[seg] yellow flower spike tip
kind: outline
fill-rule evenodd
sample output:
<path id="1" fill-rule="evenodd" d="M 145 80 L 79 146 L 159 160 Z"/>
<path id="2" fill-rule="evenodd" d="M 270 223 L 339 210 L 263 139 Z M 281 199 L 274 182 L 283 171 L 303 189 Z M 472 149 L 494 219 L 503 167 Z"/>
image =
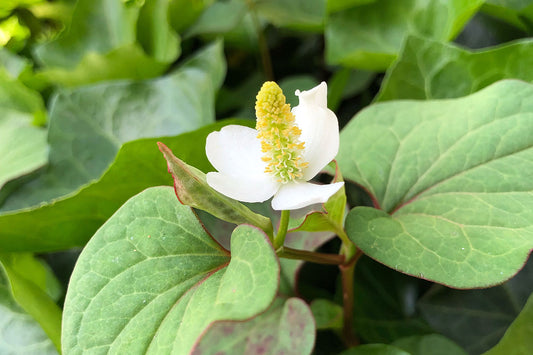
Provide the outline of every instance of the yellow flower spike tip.
<path id="1" fill-rule="evenodd" d="M 257 95 L 255 108 L 257 117 L 256 130 L 259 132 L 257 136 L 261 141 L 261 151 L 266 154 L 261 159 L 268 163 L 265 172 L 274 175 L 278 181 L 284 184 L 297 179 L 301 179 L 303 175 L 302 170 L 307 166 L 307 162 L 303 162 L 302 155 L 304 148 L 304 143 L 299 140 L 301 131 L 295 124 L 295 118 L 290 109 L 290 105 L 286 103 L 286 99 L 280 87 L 274 82 L 265 82 Z"/>
<path id="2" fill-rule="evenodd" d="M 237 125 L 227 125 L 219 131 L 210 133 L 206 141 L 206 154 L 209 160 L 217 171 L 207 173 L 206 180 L 210 187 L 227 196 L 243 202 L 262 202 L 272 197 L 272 208 L 276 210 L 290 210 L 302 208 L 317 203 L 323 203 L 343 186 L 343 182 L 321 185 L 309 182 L 318 173 L 336 156 L 339 146 L 339 135 L 338 122 L 334 113 L 327 108 L 327 86 L 324 82 L 309 90 L 295 93 L 299 98 L 299 104 L 291 110 L 279 86 L 273 82 L 266 82 L 257 94 L 256 109 L 257 120 L 256 129 Z"/>

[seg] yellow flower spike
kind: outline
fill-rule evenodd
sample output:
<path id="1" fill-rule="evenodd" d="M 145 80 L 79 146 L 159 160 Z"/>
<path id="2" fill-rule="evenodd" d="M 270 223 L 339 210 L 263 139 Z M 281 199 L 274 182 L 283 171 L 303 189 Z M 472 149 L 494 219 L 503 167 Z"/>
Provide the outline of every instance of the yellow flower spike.
<path id="1" fill-rule="evenodd" d="M 301 131 L 294 123 L 295 119 L 293 114 L 280 87 L 274 82 L 265 82 L 257 95 L 255 108 L 257 117 L 256 130 L 259 132 L 257 138 L 261 139 L 262 152 L 266 154 L 261 159 L 269 164 L 264 171 L 274 175 L 278 181 L 284 184 L 302 177 L 302 170 L 308 164 L 302 160 L 302 155 L 304 148 L 304 143 L 299 140 Z"/>

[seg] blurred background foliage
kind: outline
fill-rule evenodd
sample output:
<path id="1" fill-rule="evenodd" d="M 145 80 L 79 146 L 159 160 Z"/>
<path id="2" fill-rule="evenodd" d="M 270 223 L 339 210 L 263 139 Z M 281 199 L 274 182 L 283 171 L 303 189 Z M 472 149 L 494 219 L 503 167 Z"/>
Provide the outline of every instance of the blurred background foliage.
<path id="1" fill-rule="evenodd" d="M 0 217 L 0 247 L 3 270 L 0 280 L 0 354 L 55 353 L 58 345 L 57 325 L 61 302 L 79 249 L 116 209 L 130 197 L 150 186 L 172 183 L 154 141 L 161 140 L 190 165 L 209 170 L 202 144 L 216 122 L 230 117 L 254 120 L 254 96 L 264 80 L 277 80 L 292 106 L 297 104 L 293 91 L 309 89 L 321 81 L 328 81 L 328 106 L 337 113 L 342 128 L 359 110 L 378 101 L 405 99 L 422 100 L 465 96 L 506 77 L 533 82 L 533 0 L 76 0 L 4 0 L 0 1 Z M 391 344 L 405 337 L 439 333 L 454 341 L 470 354 L 479 354 L 493 347 L 519 313 L 533 289 L 531 263 L 518 275 L 524 283 L 513 281 L 489 290 L 456 291 L 403 275 L 364 258 L 356 274 L 356 328 L 363 342 Z M 306 264 L 300 272 L 299 293 L 308 301 L 339 302 L 337 269 Z M 335 354 L 343 348 L 336 333 L 334 318 L 321 320 L 315 353 Z M 356 186 L 347 186 L 351 206 L 369 204 L 368 199 Z M 324 244 L 322 251 L 337 251 L 335 241 Z M 418 339 L 396 343 L 408 348 Z M 312 311 L 332 310 L 319 304 Z"/>

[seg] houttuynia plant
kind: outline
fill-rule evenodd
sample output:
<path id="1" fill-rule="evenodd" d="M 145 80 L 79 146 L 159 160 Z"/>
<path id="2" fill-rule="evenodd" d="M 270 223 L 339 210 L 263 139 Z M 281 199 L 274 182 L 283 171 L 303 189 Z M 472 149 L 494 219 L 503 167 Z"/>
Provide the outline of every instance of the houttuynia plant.
<path id="1" fill-rule="evenodd" d="M 0 2 L 0 339 L 0 355 L 110 354 L 323 355 L 528 355 L 533 353 L 533 261 L 528 259 L 533 247 L 533 40 L 533 0 L 12 0 Z"/>
<path id="2" fill-rule="evenodd" d="M 461 99 L 438 102 L 450 115 L 443 116 L 433 103 L 406 102 L 380 105 L 366 111 L 344 129 L 342 139 L 348 139 L 338 156 L 340 168 L 335 173 L 334 182 L 325 185 L 310 182 L 340 151 L 337 116 L 327 108 L 326 82 L 308 91 L 296 92 L 301 102 L 291 111 L 278 84 L 266 81 L 256 97 L 256 129 L 232 124 L 206 136 L 206 155 L 217 171 L 205 174 L 174 156 L 168 147 L 159 143 L 174 181 L 177 200 L 169 188 L 151 188 L 131 199 L 96 233 L 80 256 L 66 300 L 63 344 L 69 352 L 83 351 L 85 342 L 124 354 L 143 347 L 148 352 L 189 353 L 220 350 L 216 342 L 204 340 L 213 337 L 244 338 L 243 350 L 253 345 L 276 353 L 286 351 L 292 343 L 309 353 L 315 328 L 311 311 L 300 299 L 281 296 L 280 278 L 288 278 L 278 257 L 339 266 L 341 272 L 342 306 L 340 333 L 346 345 L 358 344 L 352 321 L 354 268 L 363 253 L 401 272 L 458 288 L 486 287 L 509 279 L 522 265 L 532 246 L 524 232 L 533 212 L 525 208 L 531 196 L 514 183 L 522 171 L 511 167 L 529 153 L 533 108 L 533 88 L 521 82 L 509 81 L 492 85 L 477 94 Z M 340 238 L 341 246 L 337 255 L 290 247 L 285 241 L 288 232 L 303 231 L 310 232 L 330 232 Z M 191 207 L 202 210 L 222 220 L 239 225 L 232 231 L 229 251 L 204 229 Z M 341 173 L 359 183 L 370 195 L 375 207 L 355 207 L 345 217 L 346 197 Z M 275 316 L 289 339 L 272 344 L 270 338 L 259 331 L 250 341 L 245 333 Z M 275 213 L 260 215 L 239 202 L 262 202 L 272 197 L 272 210 L 282 211 L 278 222 Z M 482 97 L 491 98 L 495 111 L 488 115 L 487 108 L 474 104 Z M 314 209 L 298 220 L 291 219 L 290 212 L 314 205 Z M 337 306 L 325 303 L 320 311 L 335 314 Z"/>

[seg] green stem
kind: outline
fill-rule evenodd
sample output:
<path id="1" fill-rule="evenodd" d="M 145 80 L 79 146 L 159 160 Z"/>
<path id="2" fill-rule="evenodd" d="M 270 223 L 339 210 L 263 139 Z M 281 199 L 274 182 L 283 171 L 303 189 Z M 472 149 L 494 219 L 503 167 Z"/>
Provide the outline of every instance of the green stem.
<path id="1" fill-rule="evenodd" d="M 287 232 L 290 214 L 290 210 L 283 210 L 281 213 L 281 217 L 278 230 L 276 236 L 274 237 L 273 244 L 274 250 L 278 250 L 279 248 L 283 246 Z"/>
<path id="2" fill-rule="evenodd" d="M 306 261 L 320 264 L 339 265 L 343 264 L 345 259 L 343 255 L 333 254 L 319 253 L 310 251 L 294 249 L 282 246 L 276 252 L 279 257 L 290 259 L 294 259 Z"/>
<path id="3" fill-rule="evenodd" d="M 338 235 L 342 242 L 344 248 L 345 247 L 351 246 L 355 247 L 354 243 L 350 240 L 343 228 L 337 225 L 334 225 L 336 235 L 337 234 Z M 352 255 L 344 255 L 348 258 L 346 260 L 348 261 L 351 256 L 354 256 Z M 353 251 L 351 252 L 355 253 L 355 251 Z"/>

